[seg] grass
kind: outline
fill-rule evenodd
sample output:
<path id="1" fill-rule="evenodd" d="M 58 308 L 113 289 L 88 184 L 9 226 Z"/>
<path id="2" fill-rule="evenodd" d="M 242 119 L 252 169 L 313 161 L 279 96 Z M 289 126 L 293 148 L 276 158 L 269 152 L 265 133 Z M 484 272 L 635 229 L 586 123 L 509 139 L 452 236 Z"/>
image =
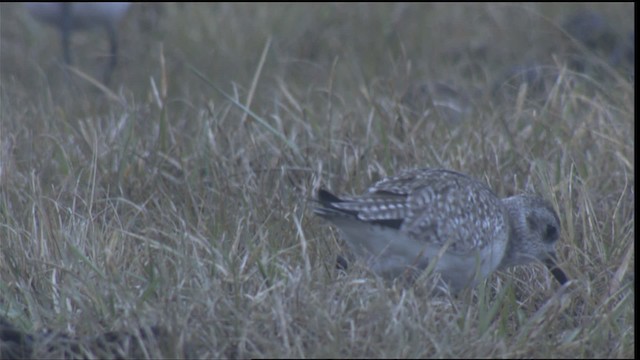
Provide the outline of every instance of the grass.
<path id="1" fill-rule="evenodd" d="M 635 357 L 634 290 L 634 88 L 629 66 L 611 61 L 610 53 L 585 46 L 562 30 L 563 20 L 580 9 L 590 9 L 603 15 L 618 37 L 634 27 L 632 4 L 469 4 L 461 5 L 411 4 L 293 4 L 135 5 L 120 27 L 122 57 L 110 88 L 99 88 L 85 77 L 99 78 L 108 46 L 102 33 L 76 34 L 73 40 L 76 68 L 87 76 L 64 74 L 57 34 L 30 19 L 20 6 L 3 3 L 0 7 L 0 317 L 34 337 L 33 357 L 114 357 L 118 351 L 129 356 L 219 358 L 262 357 Z M 383 282 L 359 266 L 342 275 L 335 270 L 335 257 L 345 252 L 337 231 L 311 215 L 308 201 L 321 184 L 339 193 L 357 193 L 379 178 L 409 167 L 444 167 L 458 170 L 487 182 L 500 196 L 535 190 L 550 200 L 559 212 L 563 229 L 558 248 L 561 265 L 573 281 L 561 288 L 541 265 L 491 275 L 487 282 L 454 298 L 430 297 L 429 280 L 408 288 Z M 402 104 L 403 91 L 425 81 L 444 82 L 473 101 L 473 113 L 457 123 L 435 110 L 421 115 Z M 509 69 L 520 65 L 541 66 L 543 75 L 523 86 Z M 108 350 L 103 340 L 115 338 L 116 350 Z M 585 61 L 580 69 L 571 61 L 577 57 Z"/>

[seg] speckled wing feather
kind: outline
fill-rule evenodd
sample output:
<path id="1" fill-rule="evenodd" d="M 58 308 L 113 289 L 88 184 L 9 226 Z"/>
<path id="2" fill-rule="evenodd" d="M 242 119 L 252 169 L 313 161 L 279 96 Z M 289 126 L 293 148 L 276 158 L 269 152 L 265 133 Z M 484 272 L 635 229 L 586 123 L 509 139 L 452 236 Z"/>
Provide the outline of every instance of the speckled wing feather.
<path id="1" fill-rule="evenodd" d="M 335 212 L 342 212 L 362 221 L 396 228 L 405 233 L 415 240 L 426 241 L 430 243 L 442 245 L 451 240 L 450 247 L 451 251 L 464 253 L 483 247 L 495 237 L 506 237 L 508 225 L 500 201 L 486 185 L 467 176 L 453 171 L 438 169 L 414 169 L 405 171 L 396 176 L 382 180 L 373 185 L 364 195 L 356 197 L 346 197 L 329 199 L 324 195 L 319 197 L 321 203 Z"/>

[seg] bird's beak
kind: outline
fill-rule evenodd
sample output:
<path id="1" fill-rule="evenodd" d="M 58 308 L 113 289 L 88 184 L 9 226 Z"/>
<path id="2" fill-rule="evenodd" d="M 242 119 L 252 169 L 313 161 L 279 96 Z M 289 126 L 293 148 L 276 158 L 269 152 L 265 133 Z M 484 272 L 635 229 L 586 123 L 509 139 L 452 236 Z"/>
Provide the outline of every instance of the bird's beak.
<path id="1" fill-rule="evenodd" d="M 555 253 L 549 253 L 547 258 L 544 261 L 545 264 L 560 284 L 563 285 L 568 281 L 568 279 L 565 273 L 558 267 Z"/>

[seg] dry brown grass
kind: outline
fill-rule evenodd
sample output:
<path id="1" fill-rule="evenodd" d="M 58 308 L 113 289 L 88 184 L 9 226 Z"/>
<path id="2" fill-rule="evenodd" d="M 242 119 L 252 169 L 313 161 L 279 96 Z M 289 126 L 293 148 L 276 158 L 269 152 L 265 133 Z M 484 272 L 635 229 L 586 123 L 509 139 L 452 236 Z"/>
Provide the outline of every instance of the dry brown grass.
<path id="1" fill-rule="evenodd" d="M 148 357 L 562 357 L 635 357 L 634 294 L 634 90 L 629 68 L 610 61 L 609 54 L 580 45 L 560 29 L 563 19 L 581 8 L 599 11 L 618 33 L 634 27 L 633 5 L 482 5 L 296 5 L 241 4 L 136 6 L 121 25 L 122 58 L 111 89 L 100 89 L 73 73 L 65 79 L 56 33 L 35 23 L 17 5 L 1 4 L 0 9 L 0 316 L 36 338 L 34 357 L 73 356 L 47 344 L 66 335 L 78 343 L 74 350 L 92 358 L 105 356 L 96 338 L 111 331 L 126 337 L 133 354 Z M 429 297 L 428 281 L 409 289 L 386 284 L 360 267 L 343 276 L 335 271 L 335 255 L 343 253 L 337 231 L 310 214 L 307 201 L 320 184 L 341 193 L 360 191 L 373 181 L 407 167 L 447 167 L 485 180 L 501 197 L 532 189 L 548 197 L 560 212 L 563 232 L 558 248 L 563 267 L 573 281 L 561 288 L 541 265 L 493 275 L 485 284 L 454 299 Z M 425 81 L 442 81 L 473 99 L 473 114 L 454 124 L 435 111 L 421 117 L 401 103 L 405 89 Z M 74 36 L 77 69 L 98 78 L 107 46 L 101 33 Z M 522 64 L 542 65 L 545 75 L 537 85 L 520 86 L 509 69 Z M 577 55 L 590 61 L 579 72 L 568 59 Z"/>

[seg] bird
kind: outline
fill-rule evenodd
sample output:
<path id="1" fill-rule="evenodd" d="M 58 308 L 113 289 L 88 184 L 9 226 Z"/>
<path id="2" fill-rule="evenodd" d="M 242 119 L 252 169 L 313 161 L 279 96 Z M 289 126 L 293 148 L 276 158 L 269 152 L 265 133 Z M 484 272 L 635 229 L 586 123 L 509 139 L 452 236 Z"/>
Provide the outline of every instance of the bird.
<path id="1" fill-rule="evenodd" d="M 569 279 L 558 266 L 554 247 L 560 236 L 560 220 L 552 205 L 539 195 L 521 194 L 501 199 L 484 183 L 452 169 L 407 169 L 395 176 L 379 180 L 360 196 L 338 196 L 322 188 L 318 189 L 314 213 L 337 227 L 356 258 L 362 260 L 374 273 L 388 279 L 395 279 L 404 276 L 414 280 L 428 267 L 439 273 L 442 281 L 453 294 L 467 287 L 473 287 L 494 271 L 539 261 L 547 266 L 559 283 L 564 284 Z"/>
<path id="2" fill-rule="evenodd" d="M 118 48 L 116 26 L 126 13 L 131 4 L 123 2 L 85 3 L 74 3 L 68 2 L 50 3 L 28 3 L 24 5 L 32 17 L 42 22 L 57 28 L 60 32 L 64 60 L 67 65 L 73 65 L 70 42 L 72 32 L 80 30 L 102 27 L 106 31 L 110 46 L 110 54 L 109 61 L 103 75 L 103 80 L 105 84 L 109 83 L 112 74 L 117 64 Z"/>

